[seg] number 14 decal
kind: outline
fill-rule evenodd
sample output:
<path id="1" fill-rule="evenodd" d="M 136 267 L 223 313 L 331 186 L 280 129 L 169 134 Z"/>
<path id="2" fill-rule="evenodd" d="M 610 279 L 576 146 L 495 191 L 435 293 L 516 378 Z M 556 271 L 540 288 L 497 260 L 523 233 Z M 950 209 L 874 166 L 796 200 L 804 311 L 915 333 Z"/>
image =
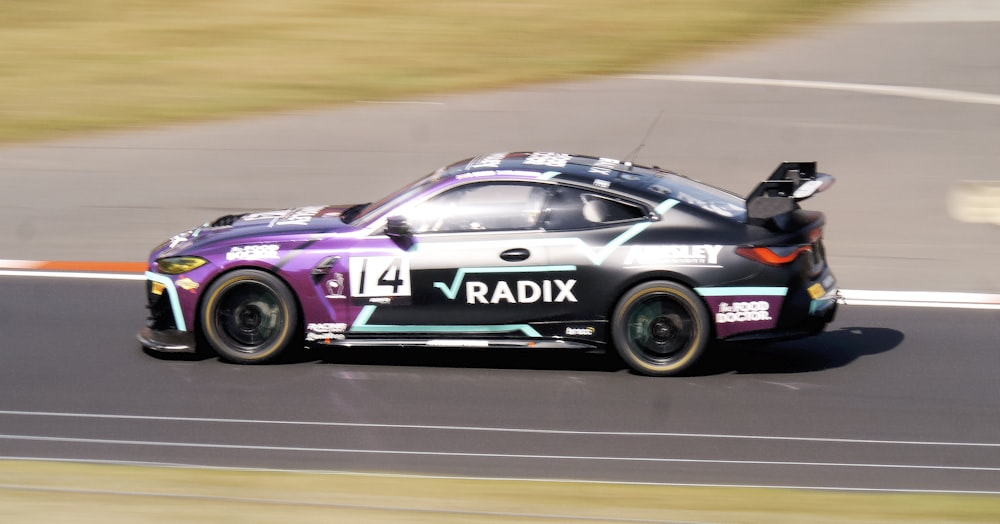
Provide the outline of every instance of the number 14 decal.
<path id="1" fill-rule="evenodd" d="M 355 297 L 375 297 L 410 296 L 410 275 L 409 262 L 406 258 L 383 256 L 374 257 L 352 257 L 349 264 L 350 270 L 351 294 Z"/>

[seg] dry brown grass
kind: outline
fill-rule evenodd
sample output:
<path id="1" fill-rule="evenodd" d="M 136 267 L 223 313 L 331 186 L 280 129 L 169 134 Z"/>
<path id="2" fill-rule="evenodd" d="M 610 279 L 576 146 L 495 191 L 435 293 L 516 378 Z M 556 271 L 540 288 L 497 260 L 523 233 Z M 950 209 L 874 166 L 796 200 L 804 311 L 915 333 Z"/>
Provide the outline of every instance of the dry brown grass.
<path id="1" fill-rule="evenodd" d="M 722 45 L 800 26 L 865 0 L 600 0 L 280 0 L 48 0 L 42 1 L 0 0 L 0 142 L 41 138 L 85 131 L 172 122 L 205 120 L 243 114 L 294 109 L 569 78 L 632 71 L 645 64 L 667 62 Z"/>
<path id="2" fill-rule="evenodd" d="M 274 522 L 432 522 L 436 523 L 503 522 L 690 522 L 782 524 L 786 523 L 839 524 L 862 523 L 993 523 L 1000 514 L 1000 497 L 992 496 L 833 492 L 777 489 L 683 487 L 589 483 L 474 480 L 365 475 L 220 470 L 10 461 L 0 461 L 0 513 L 8 523 L 79 523 Z"/>

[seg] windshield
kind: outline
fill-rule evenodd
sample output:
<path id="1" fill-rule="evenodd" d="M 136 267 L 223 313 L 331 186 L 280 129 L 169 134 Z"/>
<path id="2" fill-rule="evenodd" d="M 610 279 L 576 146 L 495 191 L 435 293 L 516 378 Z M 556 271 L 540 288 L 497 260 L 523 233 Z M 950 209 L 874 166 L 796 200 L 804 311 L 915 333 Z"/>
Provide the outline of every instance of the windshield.
<path id="1" fill-rule="evenodd" d="M 399 206 L 425 190 L 429 186 L 438 181 L 440 174 L 440 169 L 408 185 L 376 202 L 368 204 L 354 212 L 349 216 L 342 217 L 345 223 L 360 226 L 367 225 L 388 211 Z"/>

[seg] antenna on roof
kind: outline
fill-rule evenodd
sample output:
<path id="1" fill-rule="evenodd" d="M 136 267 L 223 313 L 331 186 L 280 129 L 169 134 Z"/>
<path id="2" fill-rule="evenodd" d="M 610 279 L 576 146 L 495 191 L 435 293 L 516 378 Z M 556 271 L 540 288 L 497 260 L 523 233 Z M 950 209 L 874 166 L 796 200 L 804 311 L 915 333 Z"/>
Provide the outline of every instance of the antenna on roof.
<path id="1" fill-rule="evenodd" d="M 639 152 L 645 145 L 645 142 L 653 131 L 661 118 L 664 111 L 662 108 L 652 122 L 641 140 L 639 145 L 628 154 L 622 162 L 630 169 L 632 165 L 632 161 Z"/>

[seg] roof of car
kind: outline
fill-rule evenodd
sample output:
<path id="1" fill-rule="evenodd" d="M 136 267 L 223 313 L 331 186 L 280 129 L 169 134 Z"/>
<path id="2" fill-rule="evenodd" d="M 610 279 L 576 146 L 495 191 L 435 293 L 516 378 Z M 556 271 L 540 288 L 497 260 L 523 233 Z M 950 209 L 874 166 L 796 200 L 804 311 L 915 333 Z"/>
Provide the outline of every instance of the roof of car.
<path id="1" fill-rule="evenodd" d="M 539 178 L 573 182 L 578 184 L 616 191 L 652 201 L 658 202 L 668 197 L 706 190 L 725 193 L 724 199 L 734 203 L 736 199 L 743 200 L 739 196 L 661 168 L 638 165 L 610 158 L 554 152 L 503 152 L 483 155 L 454 163 L 442 169 L 438 175 L 442 177 L 458 177 L 465 173 L 491 171 L 500 174 L 511 174 L 519 172 L 537 173 Z"/>

